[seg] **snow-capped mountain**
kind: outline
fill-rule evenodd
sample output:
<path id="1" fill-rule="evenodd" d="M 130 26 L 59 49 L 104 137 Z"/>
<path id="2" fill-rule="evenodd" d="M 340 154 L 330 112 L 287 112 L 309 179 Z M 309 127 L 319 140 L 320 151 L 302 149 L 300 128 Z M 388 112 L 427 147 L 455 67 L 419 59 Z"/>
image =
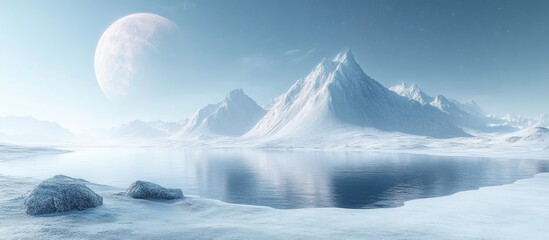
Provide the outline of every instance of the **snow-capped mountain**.
<path id="1" fill-rule="evenodd" d="M 282 138 L 297 134 L 318 133 L 326 130 L 352 126 L 359 127 L 369 127 L 387 131 L 392 131 L 443 138 L 448 137 L 468 136 L 465 132 L 449 120 L 447 116 L 431 105 L 423 105 L 417 102 L 409 100 L 384 87 L 378 82 L 366 75 L 356 62 L 350 50 L 339 54 L 332 60 L 325 59 L 313 69 L 309 75 L 297 81 L 286 93 L 279 97 L 265 116 L 245 136 L 252 137 L 276 136 Z"/>
<path id="2" fill-rule="evenodd" d="M 464 110 L 460 105 L 466 106 L 477 113 L 483 111 L 474 102 L 470 104 L 475 104 L 477 108 L 473 105 L 469 106 L 469 104 L 462 104 L 455 100 L 451 100 L 442 95 L 436 95 L 434 98 L 429 95 L 423 91 L 415 84 L 409 85 L 405 83 L 401 83 L 401 84 L 390 87 L 389 89 L 393 91 L 399 95 L 405 97 L 409 99 L 417 102 L 423 105 L 431 105 L 443 112 L 461 115 L 465 114 L 471 115 L 468 111 Z"/>
<path id="3" fill-rule="evenodd" d="M 265 114 L 265 110 L 261 107 L 252 99 L 244 93 L 242 89 L 236 89 L 227 94 L 226 97 L 216 104 L 210 104 L 197 111 L 182 129 L 171 137 L 173 139 L 182 138 L 190 136 L 213 134 L 217 135 L 232 136 L 239 136 L 245 133 L 256 124 L 259 119 Z"/>
<path id="4" fill-rule="evenodd" d="M 448 99 L 442 95 L 438 95 L 434 98 L 426 93 L 415 84 L 409 85 L 403 82 L 401 84 L 390 87 L 390 91 L 391 90 L 402 96 L 418 102 L 423 105 L 429 104 L 445 112 L 463 112 L 470 115 L 478 117 L 485 117 L 486 115 L 477 103 L 473 101 L 462 103 L 456 100 Z"/>
<path id="5" fill-rule="evenodd" d="M 447 113 L 456 112 L 459 113 L 457 114 L 466 113 L 458 107 L 453 103 L 448 100 L 447 98 L 442 95 L 437 95 L 433 101 L 430 104 L 441 111 Z"/>
<path id="6" fill-rule="evenodd" d="M 504 130 L 500 127 L 490 127 L 487 123 L 491 122 L 490 119 L 473 115 L 468 112 L 464 110 L 453 101 L 448 99 L 442 95 L 437 95 L 434 99 L 430 104 L 441 111 L 449 115 L 452 120 L 457 125 L 464 128 L 471 129 L 479 131 L 489 131 L 490 129 L 493 131 L 499 131 Z"/>
<path id="7" fill-rule="evenodd" d="M 62 142 L 74 140 L 74 135 L 69 130 L 54 122 L 38 120 L 38 119 L 32 117 L 14 116 L 7 117 L 0 117 L 0 141 L 18 143 L 43 143 Z"/>
<path id="8" fill-rule="evenodd" d="M 415 84 L 409 85 L 403 83 L 389 88 L 396 93 L 413 101 L 415 101 L 423 105 L 430 105 L 436 108 L 445 114 L 447 114 L 450 120 L 454 122 L 457 126 L 474 131 L 489 132 L 508 132 L 514 130 L 513 128 L 505 125 L 504 122 L 498 119 L 487 117 L 483 110 L 473 101 L 466 103 L 462 103 L 456 100 L 449 99 L 442 95 L 436 95 L 434 98 L 423 91 Z"/>

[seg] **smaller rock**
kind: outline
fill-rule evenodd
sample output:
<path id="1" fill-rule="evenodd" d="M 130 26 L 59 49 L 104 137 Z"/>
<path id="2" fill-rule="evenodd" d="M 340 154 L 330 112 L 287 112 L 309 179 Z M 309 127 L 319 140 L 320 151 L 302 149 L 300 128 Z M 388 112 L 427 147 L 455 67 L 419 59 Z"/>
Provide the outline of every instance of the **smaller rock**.
<path id="1" fill-rule="evenodd" d="M 103 198 L 95 193 L 85 185 L 86 181 L 80 179 L 76 179 L 61 175 L 57 175 L 40 183 L 31 193 L 26 196 L 24 203 L 26 209 L 26 213 L 32 215 L 37 215 L 50 213 L 65 212 L 75 210 L 83 210 L 96 207 L 103 204 Z"/>
<path id="2" fill-rule="evenodd" d="M 127 195 L 133 198 L 142 199 L 167 200 L 180 199 L 184 197 L 181 189 L 168 189 L 156 184 L 150 182 L 142 181 L 136 181 L 130 185 L 126 192 Z"/>

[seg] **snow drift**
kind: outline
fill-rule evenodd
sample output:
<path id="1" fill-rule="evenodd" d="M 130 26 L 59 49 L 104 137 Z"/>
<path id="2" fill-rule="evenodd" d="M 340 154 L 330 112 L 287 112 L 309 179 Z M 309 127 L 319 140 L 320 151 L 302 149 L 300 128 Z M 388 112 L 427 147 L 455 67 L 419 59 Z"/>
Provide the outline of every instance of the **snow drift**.
<path id="1" fill-rule="evenodd" d="M 549 148 L 549 129 L 544 127 L 530 127 L 517 132 L 506 138 L 505 142 L 516 143 L 521 143 L 536 144 L 547 143 L 547 147 Z"/>

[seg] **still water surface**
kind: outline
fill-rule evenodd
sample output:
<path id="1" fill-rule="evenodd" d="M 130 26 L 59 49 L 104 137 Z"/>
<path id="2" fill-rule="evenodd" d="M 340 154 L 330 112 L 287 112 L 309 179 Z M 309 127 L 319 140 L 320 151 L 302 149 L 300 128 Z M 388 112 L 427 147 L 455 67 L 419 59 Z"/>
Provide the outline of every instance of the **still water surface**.
<path id="1" fill-rule="evenodd" d="M 517 180 L 530 177 L 537 173 L 549 171 L 549 161 L 517 160 L 462 157 L 446 157 L 422 155 L 370 153 L 358 152 L 314 152 L 292 151 L 185 150 L 144 148 L 134 149 L 103 148 L 99 149 L 81 149 L 70 153 L 35 157 L 0 162 L 0 174 L 41 178 L 43 179 L 59 174 L 85 179 L 91 182 L 126 188 L 132 181 L 139 180 L 151 181 L 168 187 L 181 188 L 185 194 L 196 195 L 232 203 L 268 206 L 279 208 L 333 207 L 348 208 L 367 208 L 398 207 L 408 200 L 449 195 L 460 191 L 476 189 L 480 187 L 507 184 Z"/>

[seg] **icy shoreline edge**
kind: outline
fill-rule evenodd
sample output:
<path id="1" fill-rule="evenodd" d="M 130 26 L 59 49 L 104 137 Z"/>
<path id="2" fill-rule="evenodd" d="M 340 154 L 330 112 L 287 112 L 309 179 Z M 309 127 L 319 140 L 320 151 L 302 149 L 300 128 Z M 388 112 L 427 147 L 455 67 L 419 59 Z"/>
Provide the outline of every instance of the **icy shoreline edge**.
<path id="1" fill-rule="evenodd" d="M 105 197 L 105 205 L 89 210 L 38 218 L 25 215 L 20 206 L 21 198 L 6 197 L 6 193 L 24 192 L 27 187 L 37 183 L 34 179 L 0 176 L 0 183 L 2 194 L 0 198 L 0 217 L 10 220 L 0 222 L 0 233 L 8 239 L 33 238 L 48 238 L 76 237 L 85 239 L 100 238 L 154 238 L 179 239 L 183 236 L 190 238 L 250 239 L 259 234 L 270 239 L 305 239 L 313 237 L 321 239 L 339 238 L 354 239 L 374 238 L 395 239 L 423 239 L 427 238 L 460 239 L 466 238 L 479 239 L 543 239 L 549 232 L 544 226 L 549 219 L 549 190 L 545 187 L 549 179 L 549 173 L 540 173 L 531 178 L 519 180 L 511 184 L 481 188 L 477 190 L 465 191 L 442 197 L 418 199 L 407 201 L 403 207 L 383 209 L 368 209 L 312 208 L 283 210 L 266 207 L 225 203 L 217 200 L 191 196 L 182 201 L 171 203 L 154 202 L 142 200 L 133 201 L 117 194 L 121 189 L 98 185 L 90 187 Z"/>

